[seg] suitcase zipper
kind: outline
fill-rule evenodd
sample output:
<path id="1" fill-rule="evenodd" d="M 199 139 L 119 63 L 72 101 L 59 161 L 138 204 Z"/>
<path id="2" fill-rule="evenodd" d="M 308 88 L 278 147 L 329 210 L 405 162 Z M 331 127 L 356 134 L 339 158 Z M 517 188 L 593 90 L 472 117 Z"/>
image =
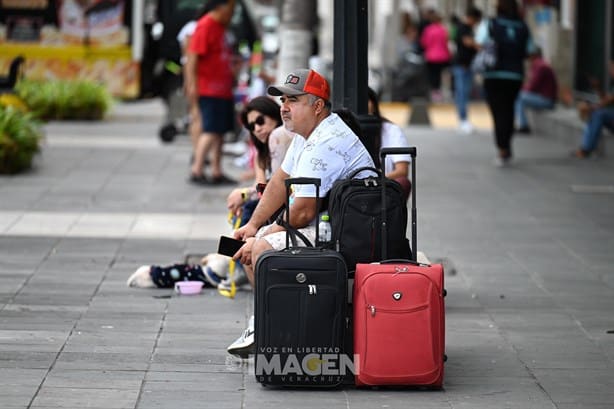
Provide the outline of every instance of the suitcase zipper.
<path id="1" fill-rule="evenodd" d="M 368 303 L 367 308 L 369 310 L 372 317 L 375 317 L 377 311 L 381 312 L 394 313 L 407 313 L 414 312 L 427 309 L 428 307 L 429 306 L 425 305 L 413 308 L 400 310 L 396 309 L 381 309 L 381 307 L 378 311 L 374 305 L 369 305 Z"/>

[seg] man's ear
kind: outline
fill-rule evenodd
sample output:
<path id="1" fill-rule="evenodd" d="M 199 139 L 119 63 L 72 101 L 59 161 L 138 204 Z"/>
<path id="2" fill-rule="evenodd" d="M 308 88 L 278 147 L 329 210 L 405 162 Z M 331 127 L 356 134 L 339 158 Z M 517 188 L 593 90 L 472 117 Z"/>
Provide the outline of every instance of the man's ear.
<path id="1" fill-rule="evenodd" d="M 319 98 L 315 101 L 316 105 L 316 114 L 320 114 L 323 111 L 325 104 L 324 100 L 320 98 Z"/>

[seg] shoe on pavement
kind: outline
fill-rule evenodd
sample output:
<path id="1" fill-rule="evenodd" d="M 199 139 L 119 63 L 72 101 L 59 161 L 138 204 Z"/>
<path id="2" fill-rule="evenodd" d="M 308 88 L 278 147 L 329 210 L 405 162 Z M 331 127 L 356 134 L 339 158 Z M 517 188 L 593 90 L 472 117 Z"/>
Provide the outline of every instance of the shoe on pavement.
<path id="1" fill-rule="evenodd" d="M 193 184 L 203 186 L 208 185 L 211 183 L 204 174 L 191 174 L 189 178 L 189 182 Z"/>
<path id="2" fill-rule="evenodd" d="M 242 359 L 247 359 L 249 355 L 255 352 L 254 325 L 254 317 L 252 316 L 249 321 L 248 326 L 241 335 L 240 337 L 235 340 L 232 344 L 227 347 L 227 352 L 232 355 L 236 356 Z"/>
<path id="3" fill-rule="evenodd" d="M 471 123 L 469 121 L 465 120 L 463 122 L 462 120 L 459 126 L 459 131 L 464 134 L 471 134 L 473 131 L 473 127 Z"/>
<path id="4" fill-rule="evenodd" d="M 531 134 L 531 129 L 527 126 L 523 126 L 525 127 L 521 127 L 516 130 L 516 133 L 528 135 L 529 134 Z"/>
<path id="5" fill-rule="evenodd" d="M 592 152 L 579 148 L 570 152 L 570 156 L 573 157 L 581 159 L 586 159 L 590 157 L 591 153 Z"/>
<path id="6" fill-rule="evenodd" d="M 218 185 L 232 185 L 237 184 L 237 181 L 223 174 L 220 174 L 222 175 L 212 177 L 211 180 L 211 184 Z"/>
<path id="7" fill-rule="evenodd" d="M 493 163 L 496 167 L 500 168 L 504 168 L 510 166 L 511 164 L 511 157 L 504 157 L 498 156 L 494 158 Z"/>

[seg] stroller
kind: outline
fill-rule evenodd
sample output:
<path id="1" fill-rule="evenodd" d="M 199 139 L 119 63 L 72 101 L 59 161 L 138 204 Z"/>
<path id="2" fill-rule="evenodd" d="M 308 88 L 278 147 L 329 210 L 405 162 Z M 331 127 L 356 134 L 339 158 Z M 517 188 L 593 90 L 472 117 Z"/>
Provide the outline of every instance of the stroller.
<path id="1" fill-rule="evenodd" d="M 159 129 L 159 136 L 162 142 L 167 143 L 173 142 L 175 138 L 178 134 L 187 134 L 190 122 L 189 111 L 189 105 L 183 90 L 183 78 L 181 66 L 173 61 L 167 61 L 164 68 L 165 70 L 164 81 L 161 94 L 167 109 L 165 121 Z"/>

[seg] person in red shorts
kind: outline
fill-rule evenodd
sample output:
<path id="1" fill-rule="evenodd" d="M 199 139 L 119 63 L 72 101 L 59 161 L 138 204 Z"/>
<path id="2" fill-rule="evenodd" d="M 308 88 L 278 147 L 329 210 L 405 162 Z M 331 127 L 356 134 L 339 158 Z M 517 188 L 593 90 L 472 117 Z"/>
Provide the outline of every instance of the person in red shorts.
<path id="1" fill-rule="evenodd" d="M 237 183 L 223 174 L 221 164 L 223 137 L 225 133 L 234 129 L 235 114 L 233 97 L 234 75 L 232 67 L 232 52 L 226 40 L 226 28 L 230 23 L 234 10 L 235 0 L 209 0 L 205 7 L 207 11 L 198 21 L 188 46 L 186 68 L 186 91 L 191 102 L 198 104 L 201 113 L 202 125 L 202 132 L 196 144 L 193 161 L 191 167 L 190 181 L 197 184 L 232 184 Z M 206 176 L 203 172 L 204 161 L 211 152 L 210 177 Z"/>

